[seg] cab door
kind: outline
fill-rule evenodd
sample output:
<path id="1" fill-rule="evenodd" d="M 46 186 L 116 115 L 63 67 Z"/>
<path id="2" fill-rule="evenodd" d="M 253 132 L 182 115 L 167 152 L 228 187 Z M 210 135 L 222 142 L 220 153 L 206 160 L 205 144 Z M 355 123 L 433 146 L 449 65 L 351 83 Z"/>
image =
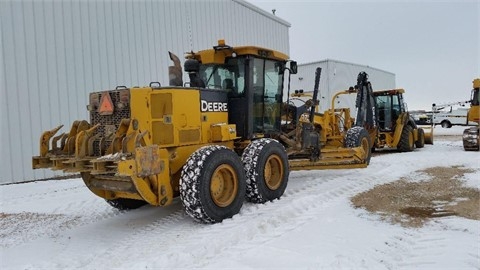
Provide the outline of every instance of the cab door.
<path id="1" fill-rule="evenodd" d="M 281 64 L 276 61 L 258 58 L 254 58 L 253 61 L 252 75 L 253 109 L 253 132 L 266 134 L 273 132 L 280 131 L 280 120 L 281 114 L 283 73 L 281 71 Z"/>

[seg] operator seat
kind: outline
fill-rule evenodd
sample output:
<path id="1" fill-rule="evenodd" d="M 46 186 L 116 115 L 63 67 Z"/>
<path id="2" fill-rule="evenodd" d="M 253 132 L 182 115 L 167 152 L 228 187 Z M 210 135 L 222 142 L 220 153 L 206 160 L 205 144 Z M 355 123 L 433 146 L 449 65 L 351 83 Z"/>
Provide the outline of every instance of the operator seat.
<path id="1" fill-rule="evenodd" d="M 222 89 L 224 89 L 228 91 L 229 92 L 234 90 L 233 81 L 232 79 L 224 79 L 222 85 Z"/>

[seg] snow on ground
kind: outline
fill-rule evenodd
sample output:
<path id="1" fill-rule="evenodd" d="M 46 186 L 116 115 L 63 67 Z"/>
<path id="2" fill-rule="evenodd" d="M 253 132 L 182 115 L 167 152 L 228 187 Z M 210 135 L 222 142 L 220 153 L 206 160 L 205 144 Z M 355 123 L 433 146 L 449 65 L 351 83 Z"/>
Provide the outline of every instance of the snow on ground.
<path id="1" fill-rule="evenodd" d="M 464 130 L 471 127 L 472 126 L 453 126 L 450 128 L 443 128 L 439 125 L 436 125 L 434 128 L 434 136 L 445 136 L 458 135 L 462 135 Z"/>
<path id="2" fill-rule="evenodd" d="M 464 128 L 443 129 L 438 126 L 435 130 L 435 143 L 409 153 L 388 153 L 375 155 L 366 169 L 303 171 L 291 172 L 286 193 L 281 199 L 261 205 L 245 203 L 240 214 L 219 224 L 207 225 L 196 223 L 184 213 L 178 200 L 168 207 L 158 208 L 148 206 L 129 212 L 122 212 L 114 209 L 88 191 L 80 179 L 73 179 L 0 186 L 0 269 L 56 269 L 63 268 L 104 269 L 170 269 L 174 268 L 243 269 L 281 268 L 286 269 L 480 269 L 480 221 L 452 216 L 433 219 L 421 228 L 407 228 L 384 222 L 377 215 L 352 207 L 350 200 L 352 196 L 375 186 L 404 178 L 415 181 L 421 176 L 415 171 L 426 168 L 440 166 L 462 166 L 476 171 L 463 177 L 467 185 L 479 188 L 480 165 L 479 152 L 463 152 L 461 138 L 448 136 L 443 139 L 439 135 L 460 135 Z"/>

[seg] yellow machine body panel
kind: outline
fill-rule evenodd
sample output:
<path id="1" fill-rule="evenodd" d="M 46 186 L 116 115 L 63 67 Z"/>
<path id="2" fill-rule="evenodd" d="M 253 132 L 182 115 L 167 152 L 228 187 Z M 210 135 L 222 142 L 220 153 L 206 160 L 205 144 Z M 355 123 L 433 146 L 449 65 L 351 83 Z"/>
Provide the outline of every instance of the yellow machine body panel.
<path id="1" fill-rule="evenodd" d="M 480 123 L 480 106 L 476 105 L 478 106 L 471 106 L 471 107 L 468 112 L 468 120 L 466 121 Z"/>
<path id="2" fill-rule="evenodd" d="M 473 87 L 471 100 L 471 104 L 467 117 L 467 123 L 471 121 L 475 122 L 480 124 L 480 79 L 478 78 L 473 80 Z"/>

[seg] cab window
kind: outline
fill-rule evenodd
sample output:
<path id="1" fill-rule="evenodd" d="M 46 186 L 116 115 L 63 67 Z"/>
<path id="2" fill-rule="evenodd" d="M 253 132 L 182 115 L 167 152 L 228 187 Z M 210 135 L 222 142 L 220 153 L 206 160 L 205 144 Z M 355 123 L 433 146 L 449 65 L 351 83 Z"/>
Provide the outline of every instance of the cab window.
<path id="1" fill-rule="evenodd" d="M 245 58 L 232 58 L 227 60 L 225 64 L 220 65 L 216 64 L 202 65 L 200 69 L 200 76 L 205 83 L 206 88 L 210 88 L 215 89 L 224 90 L 230 93 L 234 96 L 240 96 L 244 94 L 245 84 Z"/>

